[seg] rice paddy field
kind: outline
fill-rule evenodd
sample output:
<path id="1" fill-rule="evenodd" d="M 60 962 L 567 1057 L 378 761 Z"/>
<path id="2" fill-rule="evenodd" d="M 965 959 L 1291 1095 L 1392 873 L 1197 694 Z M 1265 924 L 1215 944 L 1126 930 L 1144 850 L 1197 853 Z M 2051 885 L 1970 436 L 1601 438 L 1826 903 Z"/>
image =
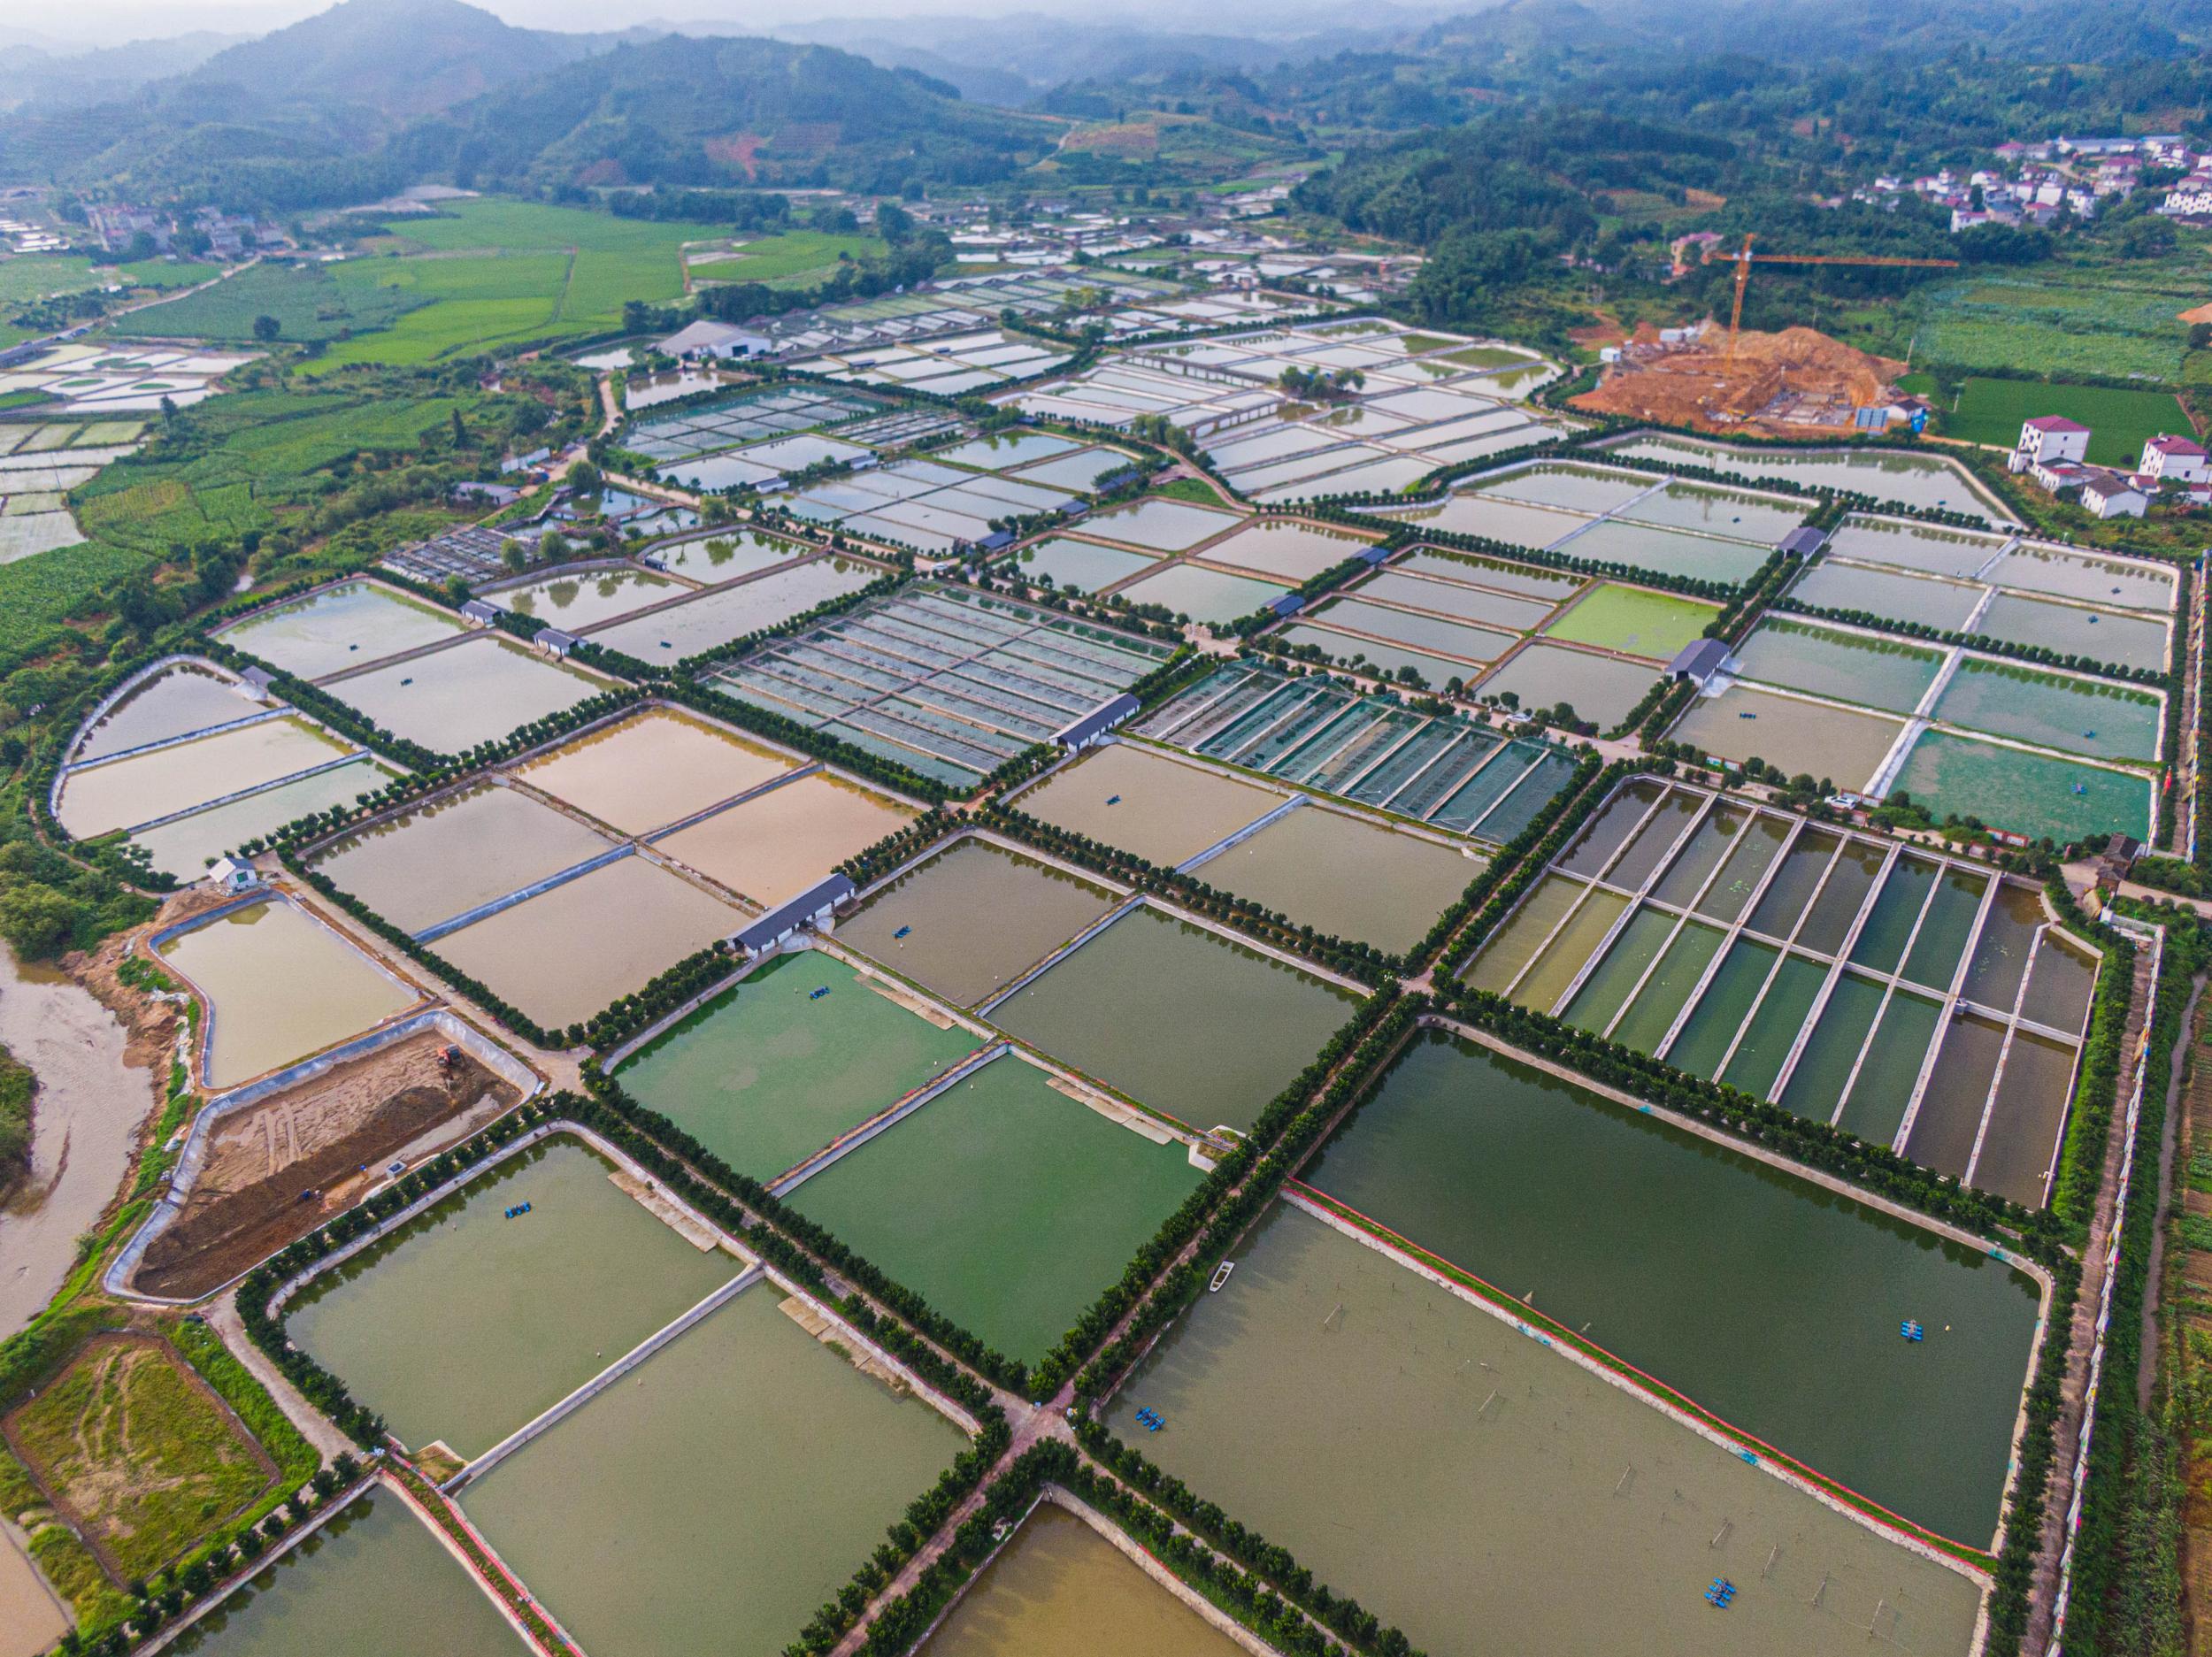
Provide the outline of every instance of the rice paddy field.
<path id="1" fill-rule="evenodd" d="M 630 219 L 568 207 L 487 197 L 446 203 L 434 217 L 408 219 L 402 233 L 407 250 L 349 259 L 326 268 L 348 310 L 383 323 L 334 343 L 303 371 L 323 375 L 353 363 L 416 365 L 530 341 L 555 341 L 617 329 L 625 301 L 672 299 L 685 291 L 681 252 L 686 243 L 713 239 L 723 233 L 710 225 Z"/>
<path id="2" fill-rule="evenodd" d="M 2091 464 L 2131 470 L 2139 464 L 2145 443 L 2160 433 L 2187 434 L 2188 418 L 2175 396 L 2169 392 L 1970 376 L 1962 381 L 1953 406 L 1939 416 L 1944 436 L 2008 449 L 2016 447 L 2024 421 L 2047 415 L 2059 415 L 2092 428 L 2088 456 Z"/>

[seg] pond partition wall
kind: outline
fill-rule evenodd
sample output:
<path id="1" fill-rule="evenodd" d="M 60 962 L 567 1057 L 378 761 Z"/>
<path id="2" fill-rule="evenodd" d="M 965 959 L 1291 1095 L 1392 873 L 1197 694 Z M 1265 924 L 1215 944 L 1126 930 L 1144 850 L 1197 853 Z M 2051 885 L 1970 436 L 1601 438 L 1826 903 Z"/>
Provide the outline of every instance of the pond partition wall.
<path id="1" fill-rule="evenodd" d="M 2047 917 L 2037 890 L 1986 869 L 1674 784 L 1631 779 L 1598 809 L 1463 970 L 1466 983 L 1848 1131 L 2032 1208 L 2046 1202 L 2096 971 L 2095 959 Z"/>

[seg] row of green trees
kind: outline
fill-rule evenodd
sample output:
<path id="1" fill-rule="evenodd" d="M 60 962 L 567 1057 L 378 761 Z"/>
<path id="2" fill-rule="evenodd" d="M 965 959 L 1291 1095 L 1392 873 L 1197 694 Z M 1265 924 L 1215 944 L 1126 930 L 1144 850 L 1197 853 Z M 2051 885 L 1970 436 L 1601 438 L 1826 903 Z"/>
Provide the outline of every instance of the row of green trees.
<path id="1" fill-rule="evenodd" d="M 1324 1131 L 1363 1088 L 1376 1084 L 1387 1060 L 1409 1032 L 1428 999 L 1403 992 L 1394 979 L 1370 995 L 1308 1065 L 1259 1115 L 1249 1132 L 1217 1166 L 1217 1196 L 1187 1260 L 1159 1277 L 1136 1300 L 1114 1340 L 1095 1351 L 1076 1373 L 1076 1395 L 1083 1407 L 1109 1394 L 1146 1350 L 1154 1333 L 1194 1300 L 1217 1265 L 1304 1158 Z"/>

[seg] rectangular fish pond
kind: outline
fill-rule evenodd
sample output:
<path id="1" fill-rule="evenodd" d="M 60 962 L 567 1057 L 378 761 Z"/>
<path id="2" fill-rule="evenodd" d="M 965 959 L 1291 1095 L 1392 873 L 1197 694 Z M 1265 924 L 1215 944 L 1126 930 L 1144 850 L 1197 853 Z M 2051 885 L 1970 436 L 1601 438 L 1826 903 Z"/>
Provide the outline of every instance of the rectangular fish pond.
<path id="1" fill-rule="evenodd" d="M 332 929 L 288 901 L 273 899 L 228 910 L 182 931 L 157 947 L 162 961 L 188 980 L 208 1004 L 202 1036 L 205 1055 L 203 1085 L 220 1090 L 276 1069 L 367 1030 L 417 1001 L 417 992 L 384 970 Z"/>
<path id="2" fill-rule="evenodd" d="M 1235 1253 L 1236 1271 L 1219 1293 L 1201 1295 L 1117 1392 L 1108 1424 L 1165 1470 L 1285 1548 L 1336 1592 L 1353 1596 L 1434 1657 L 1487 1657 L 1507 1628 L 1517 1650 L 1568 1653 L 1695 1653 L 1720 1657 L 1859 1657 L 1877 1637 L 1924 1657 L 1967 1657 L 1981 1599 L 1978 1584 L 1801 1492 L 1448 1290 L 1298 1208 L 1279 1200 Z M 1702 1597 L 1722 1577 L 1739 1589 L 1724 1615 Z M 1152 1434 L 1133 1423 L 1135 1409 L 1156 1410 L 1166 1426 Z"/>
<path id="3" fill-rule="evenodd" d="M 1194 877 L 1210 886 L 1256 901 L 1321 934 L 1364 942 L 1387 953 L 1402 955 L 1412 948 L 1481 871 L 1486 862 L 1464 847 L 1389 826 L 1383 822 L 1336 809 L 1308 805 L 1289 812 L 1191 868 Z"/>
<path id="4" fill-rule="evenodd" d="M 657 839 L 656 848 L 766 909 L 782 902 L 824 879 L 836 866 L 906 825 L 918 814 L 912 808 L 833 773 L 817 770 Z"/>
<path id="5" fill-rule="evenodd" d="M 455 1657 L 524 1657 L 529 1651 L 469 1571 L 449 1554 L 447 1545 L 395 1492 L 380 1487 L 354 1501 L 232 1593 L 215 1612 L 193 1624 L 168 1649 L 188 1657 L 292 1657 L 309 1649 L 336 1657 L 416 1657 L 431 1649 Z"/>
<path id="6" fill-rule="evenodd" d="M 982 839 L 969 838 L 930 856 L 884 886 L 835 930 L 839 942 L 884 964 L 956 1005 L 971 1006 L 1004 987 L 1104 917 L 1119 900 L 1115 894 L 1087 879 Z"/>
<path id="7" fill-rule="evenodd" d="M 328 687 L 332 695 L 353 707 L 372 722 L 440 753 L 458 754 L 601 694 L 611 687 L 608 681 L 539 656 L 526 647 L 502 638 L 479 636 L 439 651 L 338 681 Z"/>
<path id="8" fill-rule="evenodd" d="M 1125 1094 L 1194 1127 L 1248 1127 L 1349 1017 L 1361 997 L 1356 993 L 1148 904 L 1130 912 L 984 1014 L 998 1027 Z"/>
<path id="9" fill-rule="evenodd" d="M 285 672 L 311 680 L 464 634 L 467 627 L 458 618 L 426 602 L 368 581 L 344 583 L 250 616 L 220 633 L 221 641 Z"/>
<path id="10" fill-rule="evenodd" d="M 612 850 L 617 843 L 518 789 L 486 781 L 414 806 L 336 842 L 315 859 L 316 870 L 384 918 L 411 932 L 426 929 Z"/>
<path id="11" fill-rule="evenodd" d="M 2039 1310 L 2037 1283 L 1981 1251 L 1955 1243 L 1484 1046 L 1441 1030 L 1425 1031 L 1398 1056 L 1380 1088 L 1305 1171 L 1307 1184 L 1556 1320 L 1745 1431 L 1914 1522 L 1975 1547 L 1994 1536 Z M 1899 1337 L 1908 1318 L 1928 1331 L 1920 1344 Z"/>
<path id="12" fill-rule="evenodd" d="M 775 1657 L 967 1443 L 964 1433 L 907 1389 L 858 1368 L 786 1311 L 772 1284 L 757 1283 L 465 1489 L 461 1504 L 501 1556 L 586 1650 L 651 1657 Z"/>
<path id="13" fill-rule="evenodd" d="M 761 786 L 797 768 L 798 762 L 681 713 L 657 707 L 590 732 L 516 769 L 516 778 L 627 834 L 643 834 L 693 816 L 711 805 Z"/>
<path id="14" fill-rule="evenodd" d="M 1010 1054 L 958 1078 L 910 1114 L 805 1178 L 786 1201 L 994 1348 L 1033 1364 L 1044 1356 L 1202 1178 L 1182 1142 L 1147 1122 L 1141 1132 L 1070 1098 L 1051 1073 Z"/>
<path id="15" fill-rule="evenodd" d="M 743 1175 L 770 1182 L 979 1050 L 985 1039 L 898 989 L 821 949 L 772 956 L 737 984 L 637 1048 L 615 1071 L 619 1082 L 638 1101 L 660 1113 Z"/>
<path id="16" fill-rule="evenodd" d="M 1580 1025 L 1701 1077 L 1716 1078 L 2033 1207 L 2045 1201 L 2044 1183 L 2064 1118 L 2073 1056 L 2083 1039 L 2096 963 L 2082 945 L 2060 942 L 2034 887 L 1991 878 L 1989 871 L 1724 801 L 1641 779 L 1616 792 L 1478 950 L 1463 973 L 1469 985 Z M 2051 1044 L 2050 1062 L 2039 1046 L 2009 1096 L 1990 1103 L 1990 1074 L 1928 1076 L 1947 1001 L 2012 1038 Z"/>
<path id="17" fill-rule="evenodd" d="M 1148 1575 L 1081 1517 L 1049 1501 L 1034 1507 L 1001 1553 L 979 1573 L 919 1651 L 918 1657 L 1095 1657 L 1102 1648 L 1148 1657 L 1240 1657 L 1245 1649 Z"/>
<path id="18" fill-rule="evenodd" d="M 1114 741 L 1095 748 L 1009 801 L 1014 808 L 1048 825 L 1111 845 L 1162 865 L 1175 866 L 1224 840 L 1283 804 L 1288 796 L 1251 781 L 1189 763 L 1134 744 Z"/>
<path id="19" fill-rule="evenodd" d="M 573 1138 L 553 1136 L 503 1159 L 457 1192 L 311 1282 L 287 1305 L 288 1336 L 334 1373 L 406 1444 L 418 1450 L 435 1441 L 472 1460 L 528 1423 L 743 1270 L 733 1256 L 695 1246 L 614 1183 L 615 1166 Z"/>
<path id="20" fill-rule="evenodd" d="M 581 1022 L 693 953 L 745 927 L 751 916 L 641 855 L 633 853 L 436 939 L 435 952 L 551 1031 Z"/>
<path id="21" fill-rule="evenodd" d="M 157 824 L 176 815 L 336 763 L 361 751 L 352 743 L 303 718 L 289 715 L 68 771 L 64 779 L 56 817 L 73 838 L 88 839 L 118 830 Z"/>

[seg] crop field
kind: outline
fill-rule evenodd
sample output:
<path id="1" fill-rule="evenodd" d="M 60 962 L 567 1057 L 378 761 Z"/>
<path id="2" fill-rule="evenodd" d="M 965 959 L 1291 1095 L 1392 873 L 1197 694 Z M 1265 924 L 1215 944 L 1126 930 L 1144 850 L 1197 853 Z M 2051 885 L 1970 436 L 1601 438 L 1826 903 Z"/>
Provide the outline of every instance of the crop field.
<path id="1" fill-rule="evenodd" d="M 421 250 L 334 266 L 334 281 L 353 304 L 367 295 L 403 295 L 409 303 L 385 330 L 348 340 L 311 365 L 309 372 L 322 372 L 350 363 L 422 364 L 503 344 L 580 336 L 616 326 L 626 300 L 667 301 L 682 293 L 681 246 L 718 234 L 711 225 L 629 220 L 574 209 L 503 200 L 456 203 L 445 214 L 403 226 L 404 242 Z"/>
<path id="2" fill-rule="evenodd" d="M 125 1580 L 147 1576 L 189 1546 L 222 1518 L 245 1507 L 266 1487 L 273 1476 L 212 1395 L 162 1341 L 127 1339 L 96 1340 L 81 1353 L 59 1378 L 10 1418 L 7 1435 L 50 1492 L 64 1503 Z"/>
<path id="3" fill-rule="evenodd" d="M 91 272 L 90 260 L 76 257 L 52 255 L 25 255 L 0 261 L 0 302 L 31 302 L 54 295 L 81 292 L 98 285 Z"/>
<path id="4" fill-rule="evenodd" d="M 2147 273 L 2125 286 L 2018 279 L 1964 280 L 1932 288 L 1920 303 L 1916 359 L 1968 368 L 2004 368 L 2053 374 L 2139 375 L 2166 381 L 2179 378 L 2187 332 L 2177 313 L 2203 298 L 2195 288 Z"/>
<path id="5" fill-rule="evenodd" d="M 1956 408 L 1941 415 L 1941 431 L 1946 437 L 2008 449 L 2016 444 L 2024 420 L 2054 413 L 2092 428 L 2088 458 L 2094 464 L 2132 466 L 2139 458 L 2145 442 L 2162 433 L 2190 434 L 2190 424 L 2176 396 L 2168 392 L 1970 377 L 1959 391 Z"/>
<path id="6" fill-rule="evenodd" d="M 324 266 L 256 265 L 204 291 L 129 313 L 111 326 L 118 335 L 156 338 L 188 337 L 229 342 L 251 340 L 253 320 L 265 314 L 280 323 L 280 339 L 307 343 L 385 328 L 411 307 L 427 302 L 402 288 L 341 285 Z"/>
<path id="7" fill-rule="evenodd" d="M 274 522 L 271 508 L 299 498 L 298 479 L 363 449 L 405 446 L 447 420 L 458 403 L 451 397 L 371 402 L 350 396 L 258 391 L 227 398 L 195 420 L 199 430 L 222 439 L 210 452 L 173 463 L 133 456 L 110 467 L 87 487 L 81 518 L 88 536 L 153 555 L 207 533 L 230 537 Z"/>
<path id="8" fill-rule="evenodd" d="M 808 287 L 832 272 L 842 254 L 856 259 L 882 256 L 887 245 L 874 237 L 798 230 L 746 242 L 731 255 L 694 261 L 691 268 L 695 281 L 724 282 L 754 281 L 776 286 Z"/>

